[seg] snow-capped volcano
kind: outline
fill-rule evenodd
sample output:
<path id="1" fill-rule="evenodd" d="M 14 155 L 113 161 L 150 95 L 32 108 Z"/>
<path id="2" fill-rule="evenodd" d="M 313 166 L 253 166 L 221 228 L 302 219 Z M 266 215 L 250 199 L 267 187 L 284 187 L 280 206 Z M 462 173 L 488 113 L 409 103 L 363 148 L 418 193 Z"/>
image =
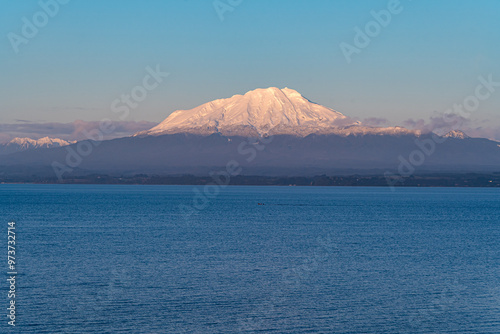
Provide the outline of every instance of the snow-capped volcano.
<path id="1" fill-rule="evenodd" d="M 365 134 L 374 132 L 391 134 L 412 131 L 401 128 L 375 128 L 363 127 L 359 121 L 350 118 L 334 110 L 312 102 L 293 89 L 272 87 L 265 89 L 258 89 L 250 91 L 243 95 L 235 95 L 230 98 L 214 100 L 189 110 L 179 110 L 174 112 L 166 119 L 158 125 L 147 131 L 141 132 L 135 135 L 157 135 L 177 133 L 192 133 L 205 135 L 215 133 L 220 133 L 227 136 L 235 135 L 246 136 L 286 134 L 300 136 L 305 136 L 312 133 Z"/>
<path id="2" fill-rule="evenodd" d="M 179 110 L 174 112 L 165 120 L 157 126 L 140 134 L 154 135 L 181 132 L 208 134 L 217 132 L 227 135 L 303 134 L 305 132 L 314 132 L 320 129 L 358 124 L 357 122 L 350 120 L 341 113 L 314 103 L 308 100 L 295 90 L 287 88 L 281 89 L 273 87 L 265 89 L 257 89 L 242 95 L 235 95 L 230 98 L 214 100 L 190 110 Z"/>

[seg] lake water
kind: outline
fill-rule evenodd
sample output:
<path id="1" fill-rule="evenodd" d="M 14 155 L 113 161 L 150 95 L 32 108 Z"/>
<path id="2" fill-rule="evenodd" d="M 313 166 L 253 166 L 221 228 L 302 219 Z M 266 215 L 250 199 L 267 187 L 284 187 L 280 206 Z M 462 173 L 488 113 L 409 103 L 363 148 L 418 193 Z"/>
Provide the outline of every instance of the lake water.
<path id="1" fill-rule="evenodd" d="M 7 222 L 15 219 L 17 235 L 16 327 L 13 331 L 7 324 L 7 282 L 3 279 L 1 290 L 3 301 L 0 332 L 42 333 L 500 333 L 500 189 L 399 188 L 394 192 L 387 188 L 322 187 L 225 187 L 215 196 L 203 198 L 193 190 L 204 187 L 177 186 L 0 185 L 0 204 L 4 278 L 7 272 Z"/>

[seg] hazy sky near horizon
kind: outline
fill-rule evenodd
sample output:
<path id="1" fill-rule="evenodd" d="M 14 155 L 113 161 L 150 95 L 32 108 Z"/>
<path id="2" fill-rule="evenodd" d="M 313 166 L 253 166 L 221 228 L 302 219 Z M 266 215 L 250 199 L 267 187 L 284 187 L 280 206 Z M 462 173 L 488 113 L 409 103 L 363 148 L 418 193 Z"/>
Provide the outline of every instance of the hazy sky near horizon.
<path id="1" fill-rule="evenodd" d="M 189 0 L 163 1 L 85 1 L 73 0 L 59 7 L 58 12 L 39 27 L 37 33 L 18 46 L 19 52 L 15 52 L 8 33 L 23 37 L 23 17 L 33 24 L 33 16 L 42 10 L 40 3 L 49 3 L 56 0 L 14 1 L 1 0 L 0 41 L 0 91 L 1 103 L 0 124 L 15 123 L 20 121 L 69 123 L 76 120 L 97 121 L 106 118 L 117 119 L 110 106 L 113 101 L 142 83 L 147 67 L 158 67 L 171 74 L 132 111 L 126 121 L 160 122 L 176 109 L 189 109 L 213 99 L 228 97 L 257 88 L 273 86 L 294 88 L 311 100 L 339 111 L 351 117 L 388 119 L 392 125 L 404 125 L 408 119 L 429 119 L 434 113 L 443 111 L 473 94 L 481 76 L 500 82 L 500 0 L 460 1 L 400 0 L 400 13 L 392 14 L 390 22 L 372 37 L 368 46 L 359 48 L 349 64 L 340 47 L 341 42 L 355 45 L 356 26 L 364 30 L 366 24 L 374 20 L 371 11 L 387 10 L 389 1 L 219 0 L 228 7 L 221 22 L 213 1 Z M 489 97 L 470 115 L 476 126 L 500 127 L 500 87 Z"/>

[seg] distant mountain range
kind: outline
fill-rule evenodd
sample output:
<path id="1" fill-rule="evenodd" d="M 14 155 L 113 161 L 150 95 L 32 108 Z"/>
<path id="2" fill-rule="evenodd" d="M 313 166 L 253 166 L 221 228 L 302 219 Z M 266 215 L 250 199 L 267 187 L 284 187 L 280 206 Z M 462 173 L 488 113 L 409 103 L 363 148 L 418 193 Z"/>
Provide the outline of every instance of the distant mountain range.
<path id="1" fill-rule="evenodd" d="M 36 149 L 43 148 L 52 148 L 66 146 L 77 142 L 75 141 L 66 141 L 61 139 L 55 138 L 44 137 L 36 140 L 29 138 L 15 138 L 10 141 L 6 143 L 0 144 L 0 155 L 4 155 L 23 151 Z"/>
<path id="2" fill-rule="evenodd" d="M 35 149 L 3 156 L 0 161 L 0 171 L 7 175 L 14 173 L 56 173 L 60 175 L 102 173 L 113 175 L 131 175 L 143 173 L 163 175 L 178 175 L 183 174 L 206 175 L 212 172 L 224 172 L 230 168 L 242 175 L 295 176 L 305 176 L 325 174 L 382 173 L 386 171 L 409 174 L 420 171 L 466 172 L 500 171 L 500 143 L 483 138 L 471 138 L 457 129 L 443 136 L 397 127 L 369 127 L 336 111 L 312 102 L 296 91 L 288 88 L 280 89 L 272 87 L 265 89 L 258 89 L 239 95 L 206 103 L 193 109 L 175 111 L 157 126 L 129 137 L 99 142 L 59 143 L 59 147 L 48 149 Z"/>

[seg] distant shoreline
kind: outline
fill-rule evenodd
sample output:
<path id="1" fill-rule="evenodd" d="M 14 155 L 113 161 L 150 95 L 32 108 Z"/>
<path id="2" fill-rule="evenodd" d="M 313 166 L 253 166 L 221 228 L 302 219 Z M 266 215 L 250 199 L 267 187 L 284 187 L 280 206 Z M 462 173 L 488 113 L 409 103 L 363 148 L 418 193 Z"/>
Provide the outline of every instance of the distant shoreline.
<path id="1" fill-rule="evenodd" d="M 500 172 L 496 173 L 439 173 L 416 175 L 405 178 L 401 178 L 394 182 L 382 175 L 365 175 L 331 176 L 324 175 L 308 177 L 244 176 L 240 175 L 232 177 L 227 185 L 234 186 L 302 186 L 373 187 L 467 187 L 494 188 L 500 187 Z M 83 184 L 96 185 L 100 184 L 115 185 L 203 185 L 216 184 L 210 176 L 181 175 L 175 176 L 147 175 L 142 174 L 131 176 L 114 176 L 102 174 L 93 174 L 95 175 L 76 176 L 65 178 L 62 182 L 52 177 L 37 176 L 25 177 L 10 177 L 0 178 L 0 184 Z"/>

